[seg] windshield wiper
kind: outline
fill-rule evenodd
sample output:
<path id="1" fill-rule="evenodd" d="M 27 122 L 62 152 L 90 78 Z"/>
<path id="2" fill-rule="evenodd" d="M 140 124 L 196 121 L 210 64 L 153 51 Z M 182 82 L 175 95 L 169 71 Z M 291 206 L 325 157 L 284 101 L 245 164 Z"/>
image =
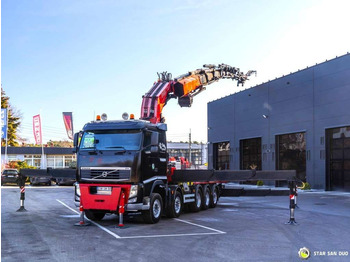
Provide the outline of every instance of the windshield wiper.
<path id="1" fill-rule="evenodd" d="M 103 154 L 102 150 L 95 149 L 97 148 L 95 147 L 93 148 L 87 148 L 89 149 L 88 153 L 91 155 L 97 155 L 98 153 Z"/>
<path id="2" fill-rule="evenodd" d="M 109 146 L 104 148 L 108 148 L 119 149 L 122 151 L 126 151 L 126 149 L 122 146 Z"/>

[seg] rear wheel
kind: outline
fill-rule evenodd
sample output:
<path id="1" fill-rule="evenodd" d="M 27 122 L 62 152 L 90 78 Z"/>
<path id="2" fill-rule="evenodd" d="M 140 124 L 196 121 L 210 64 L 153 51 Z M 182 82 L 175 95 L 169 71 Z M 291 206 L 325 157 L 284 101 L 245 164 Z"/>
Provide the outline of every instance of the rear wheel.
<path id="1" fill-rule="evenodd" d="M 181 215 L 183 207 L 182 195 L 179 191 L 175 191 L 174 199 L 171 204 L 167 211 L 167 216 L 171 218 L 179 217 Z"/>
<path id="2" fill-rule="evenodd" d="M 189 204 L 189 208 L 191 212 L 196 212 L 200 211 L 202 204 L 202 191 L 201 187 L 198 187 L 196 191 L 195 197 L 195 201 Z"/>
<path id="3" fill-rule="evenodd" d="M 102 220 L 105 215 L 105 213 L 103 212 L 94 211 L 90 210 L 84 210 L 85 212 L 86 217 L 91 220 L 95 221 L 99 221 Z"/>
<path id="4" fill-rule="evenodd" d="M 205 210 L 209 208 L 210 204 L 210 190 L 208 186 L 206 186 L 203 191 L 204 193 L 203 192 L 202 205 L 202 209 Z"/>
<path id="5" fill-rule="evenodd" d="M 219 191 L 217 186 L 214 186 L 212 191 L 210 203 L 210 207 L 212 208 L 216 207 L 219 197 Z"/>
<path id="6" fill-rule="evenodd" d="M 150 209 L 148 210 L 143 211 L 142 213 L 144 221 L 147 223 L 153 224 L 159 222 L 159 221 L 161 217 L 163 204 L 162 203 L 162 199 L 159 193 L 152 193 L 150 196 Z"/>

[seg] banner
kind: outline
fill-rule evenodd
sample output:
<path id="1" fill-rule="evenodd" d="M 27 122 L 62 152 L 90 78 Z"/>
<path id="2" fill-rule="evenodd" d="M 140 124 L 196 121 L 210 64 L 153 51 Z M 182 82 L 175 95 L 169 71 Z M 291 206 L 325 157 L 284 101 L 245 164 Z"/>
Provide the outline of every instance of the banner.
<path id="1" fill-rule="evenodd" d="M 1 139 L 6 139 L 7 135 L 7 109 L 3 108 L 1 108 Z"/>
<path id="2" fill-rule="evenodd" d="M 72 112 L 63 112 L 63 119 L 67 134 L 68 138 L 72 140 L 74 139 L 73 126 Z"/>
<path id="3" fill-rule="evenodd" d="M 42 136 L 41 123 L 40 114 L 38 115 L 33 116 L 33 129 L 34 137 L 37 145 L 38 144 L 42 144 Z"/>

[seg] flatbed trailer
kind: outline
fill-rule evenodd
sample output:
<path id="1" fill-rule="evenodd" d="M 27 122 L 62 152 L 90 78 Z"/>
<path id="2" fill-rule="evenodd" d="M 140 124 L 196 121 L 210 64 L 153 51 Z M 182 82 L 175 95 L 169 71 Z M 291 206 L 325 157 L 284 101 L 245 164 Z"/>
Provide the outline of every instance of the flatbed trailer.
<path id="1" fill-rule="evenodd" d="M 173 170 L 166 176 L 156 176 L 139 183 L 135 193 L 135 185 L 128 183 L 110 183 L 92 182 L 88 183 L 80 181 L 76 184 L 75 191 L 75 202 L 85 213 L 88 218 L 97 221 L 102 219 L 106 213 L 116 213 L 122 221 L 124 213 L 142 213 L 144 220 L 149 223 L 157 223 L 163 214 L 169 217 L 179 217 L 185 207 L 192 212 L 196 212 L 216 207 L 222 191 L 222 184 L 232 182 L 241 182 L 261 180 L 280 181 L 296 181 L 296 171 L 292 170 L 263 171 L 247 170 L 238 171 L 226 170 L 195 170 L 191 169 L 183 170 Z M 22 169 L 20 173 L 24 176 L 45 176 L 50 175 L 56 178 L 71 178 L 79 173 L 79 169 L 52 169 Z M 95 172 L 98 169 L 92 168 Z"/>

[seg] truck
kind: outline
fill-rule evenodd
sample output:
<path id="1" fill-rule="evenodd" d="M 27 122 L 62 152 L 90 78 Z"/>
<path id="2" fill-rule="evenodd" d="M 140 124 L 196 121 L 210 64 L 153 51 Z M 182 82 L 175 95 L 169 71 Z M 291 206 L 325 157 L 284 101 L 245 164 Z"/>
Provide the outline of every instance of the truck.
<path id="1" fill-rule="evenodd" d="M 163 108 L 170 99 L 177 98 L 180 106 L 190 107 L 194 96 L 203 91 L 209 84 L 224 78 L 235 80 L 242 85 L 254 71 L 249 71 L 246 75 L 237 68 L 224 64 L 217 65 L 204 65 L 203 68 L 192 71 L 173 79 L 169 73 L 163 72 L 158 74 L 158 80 L 143 97 L 142 102 L 140 119 L 135 119 L 134 115 L 124 115 L 122 120 L 111 121 L 106 119 L 106 115 L 98 116 L 96 120 L 85 124 L 82 131 L 74 135 L 74 145 L 77 155 L 77 164 L 75 192 L 75 200 L 90 220 L 102 220 L 106 213 L 115 213 L 121 216 L 125 213 L 141 212 L 145 223 L 157 223 L 163 214 L 169 217 L 179 217 L 186 205 L 188 210 L 195 212 L 201 210 L 215 207 L 219 199 L 221 186 L 221 181 L 211 179 L 207 173 L 207 179 L 200 175 L 200 170 L 187 170 L 186 180 L 192 175 L 191 181 L 175 180 L 176 167 L 168 165 L 168 159 L 166 135 L 167 128 L 162 112 Z"/>

